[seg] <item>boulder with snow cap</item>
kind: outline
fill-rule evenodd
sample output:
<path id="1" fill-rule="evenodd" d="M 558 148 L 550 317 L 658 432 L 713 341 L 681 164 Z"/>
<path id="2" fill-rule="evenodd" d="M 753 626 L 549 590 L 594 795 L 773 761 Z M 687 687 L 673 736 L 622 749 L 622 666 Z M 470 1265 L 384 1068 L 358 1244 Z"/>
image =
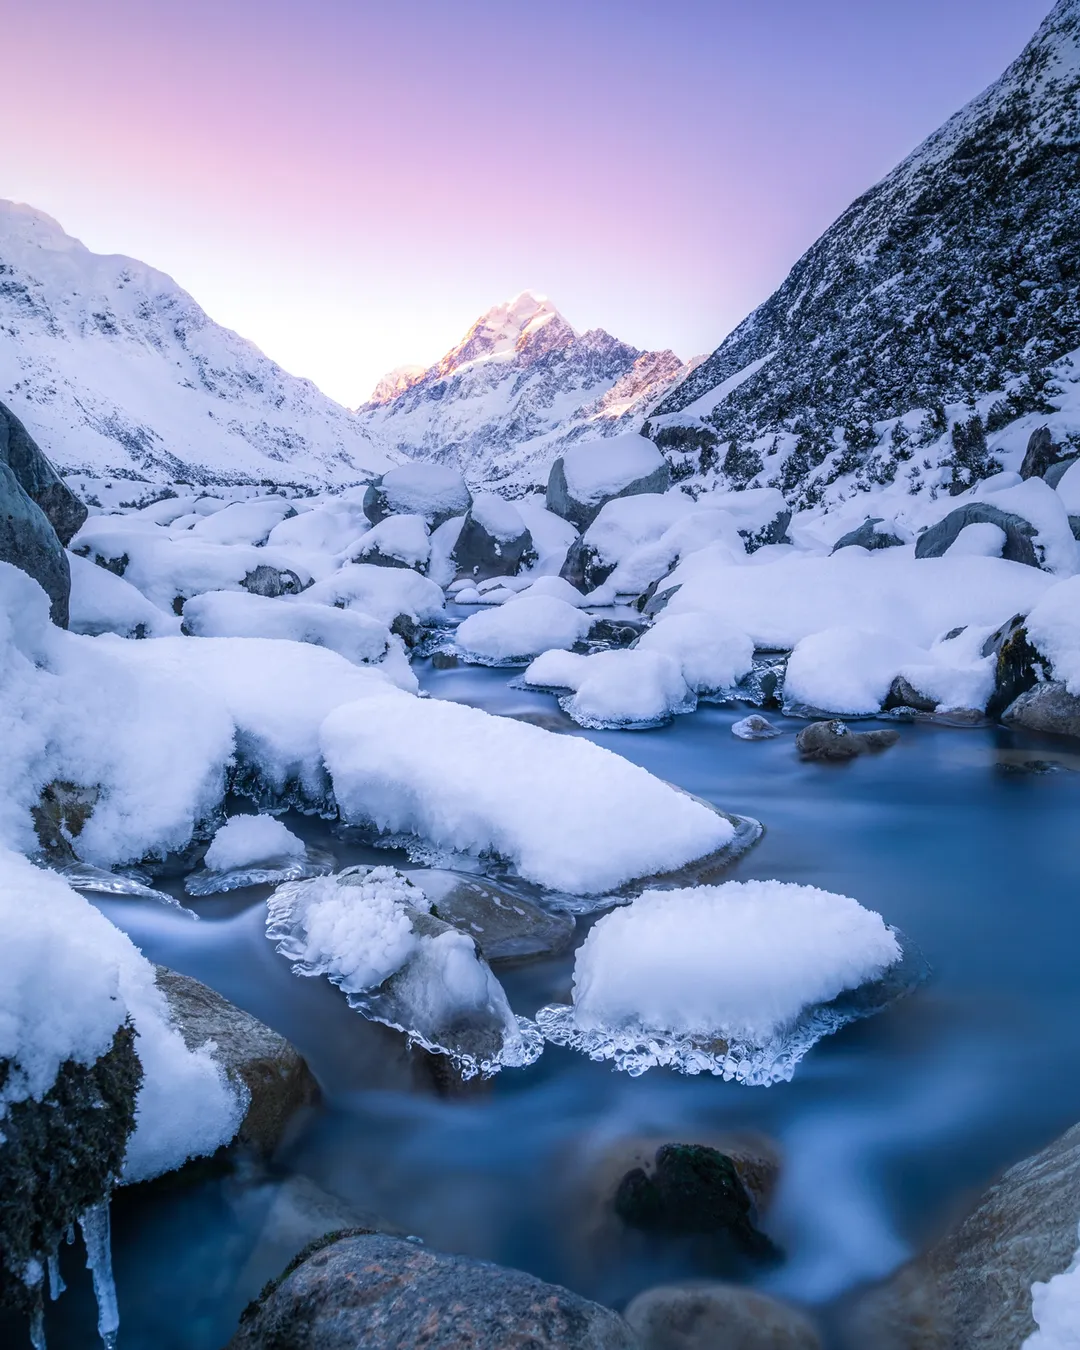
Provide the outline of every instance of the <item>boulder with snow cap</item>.
<path id="1" fill-rule="evenodd" d="M 832 551 L 834 553 L 845 547 L 858 546 L 871 551 L 903 545 L 904 541 L 896 534 L 887 529 L 880 530 L 876 527 L 886 524 L 882 518 L 868 516 L 859 527 L 843 535 L 834 545 Z"/>
<path id="2" fill-rule="evenodd" d="M 485 493 L 476 495 L 466 516 L 451 555 L 459 574 L 481 580 L 493 577 L 514 575 L 534 557 L 531 533 L 513 504 L 494 494 Z"/>
<path id="3" fill-rule="evenodd" d="M 582 593 L 586 594 L 603 584 L 616 568 L 616 562 L 603 562 L 596 547 L 585 540 L 584 536 L 579 536 L 570 547 L 559 575 Z"/>
<path id="4" fill-rule="evenodd" d="M 432 532 L 451 518 L 467 513 L 473 500 L 464 479 L 456 470 L 432 463 L 412 463 L 391 469 L 369 486 L 363 498 L 363 511 L 370 521 L 376 525 L 389 516 L 397 514 L 414 514 L 423 516 Z"/>
<path id="5" fill-rule="evenodd" d="M 670 486 L 670 469 L 667 462 L 651 441 L 635 432 L 586 443 L 570 448 L 551 465 L 546 496 L 547 509 L 571 522 L 580 530 L 587 529 L 606 502 L 615 498 L 647 493 L 664 493 Z"/>
<path id="6" fill-rule="evenodd" d="M 422 572 L 427 565 L 431 554 L 431 544 L 426 524 L 422 515 L 391 515 L 375 526 L 361 540 L 352 561 L 390 567 L 411 568 Z"/>
<path id="7" fill-rule="evenodd" d="M 915 558 L 941 558 L 968 525 L 988 523 L 998 527 L 1006 534 L 1001 556 L 1007 560 L 1038 568 L 1040 564 L 1033 541 L 1037 531 L 1032 523 L 1017 514 L 1002 509 L 987 501 L 971 501 L 953 511 L 921 534 L 916 541 Z"/>

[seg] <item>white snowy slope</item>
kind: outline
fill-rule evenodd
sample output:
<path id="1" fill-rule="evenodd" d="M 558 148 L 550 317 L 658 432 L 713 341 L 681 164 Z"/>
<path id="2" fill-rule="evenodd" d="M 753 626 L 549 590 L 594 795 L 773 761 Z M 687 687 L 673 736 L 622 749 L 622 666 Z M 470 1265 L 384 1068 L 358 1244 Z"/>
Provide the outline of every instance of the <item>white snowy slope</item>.
<path id="1" fill-rule="evenodd" d="M 1057 444 L 1080 446 L 1080 413 L 1075 386 L 1080 344 L 1080 0 L 1059 0 L 1028 45 L 998 81 L 946 123 L 887 177 L 855 201 L 795 265 L 784 283 L 658 405 L 647 430 L 670 455 L 676 474 L 707 485 L 779 487 L 794 506 L 833 505 L 858 492 L 922 495 L 967 488 L 1001 468 L 1018 469 L 1030 432 L 1046 423 Z"/>
<path id="2" fill-rule="evenodd" d="M 648 410 L 688 369 L 672 352 L 641 352 L 598 328 L 579 334 L 547 299 L 526 291 L 511 301 L 495 306 L 476 321 L 460 343 L 431 368 L 404 367 L 387 375 L 357 414 L 363 427 L 386 452 L 436 460 L 459 468 L 471 482 L 498 481 L 506 491 L 546 483 L 547 470 L 563 445 L 639 429 Z"/>
<path id="3" fill-rule="evenodd" d="M 0 200 L 0 400 L 8 404 L 61 471 L 157 481 L 351 483 L 387 468 L 394 460 L 375 447 L 353 414 L 306 381 L 288 374 L 245 339 L 213 322 L 194 300 L 166 275 L 131 258 L 93 254 L 48 216 L 28 206 Z"/>

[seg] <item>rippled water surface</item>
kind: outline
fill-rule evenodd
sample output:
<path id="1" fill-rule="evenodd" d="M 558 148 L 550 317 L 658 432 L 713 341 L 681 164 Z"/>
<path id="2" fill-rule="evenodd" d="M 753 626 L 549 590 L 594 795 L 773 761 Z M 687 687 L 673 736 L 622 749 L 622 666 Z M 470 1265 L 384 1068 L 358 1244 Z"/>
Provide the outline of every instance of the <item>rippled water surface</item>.
<path id="1" fill-rule="evenodd" d="M 588 734 L 666 779 L 766 825 L 765 838 L 733 869 L 733 878 L 773 877 L 845 892 L 878 911 L 919 945 L 934 971 L 929 984 L 889 1011 L 824 1041 L 802 1062 L 793 1082 L 763 1090 L 655 1070 L 636 1080 L 551 1047 L 536 1065 L 450 1099 L 435 1092 L 427 1069 L 404 1058 L 394 1036 L 363 1021 L 325 981 L 295 978 L 263 936 L 265 889 L 188 902 L 204 917 L 198 924 L 150 902 L 100 899 L 100 905 L 153 958 L 195 975 L 291 1038 L 324 1086 L 325 1104 L 304 1121 L 272 1174 L 233 1173 L 124 1193 L 114 1204 L 114 1251 L 122 1320 L 120 1350 L 221 1350 L 241 1309 L 276 1268 L 264 1225 L 279 1180 L 295 1173 L 441 1248 L 517 1265 L 619 1307 L 639 1289 L 689 1269 L 685 1255 L 601 1261 L 582 1241 L 581 1188 L 573 1174 L 588 1142 L 638 1129 L 676 1139 L 694 1130 L 757 1129 L 779 1141 L 785 1160 L 781 1191 L 766 1226 L 787 1257 L 760 1282 L 823 1313 L 848 1290 L 888 1271 L 999 1169 L 1080 1119 L 1078 816 L 1080 763 L 1061 743 L 997 729 L 961 730 L 926 724 L 902 725 L 895 749 L 844 765 L 802 764 L 793 751 L 794 722 L 778 740 L 746 744 L 729 733 L 745 708 L 704 708 L 654 732 Z M 428 691 L 502 713 L 540 715 L 578 735 L 551 697 L 511 689 L 513 672 L 463 668 L 423 673 Z M 569 996 L 572 954 L 499 973 L 520 1014 Z M 89 1283 L 72 1260 L 68 1294 L 48 1312 L 49 1346 L 79 1350 L 96 1345 Z M 291 817 L 289 825 L 347 862 L 396 858 L 344 847 L 324 822 Z"/>

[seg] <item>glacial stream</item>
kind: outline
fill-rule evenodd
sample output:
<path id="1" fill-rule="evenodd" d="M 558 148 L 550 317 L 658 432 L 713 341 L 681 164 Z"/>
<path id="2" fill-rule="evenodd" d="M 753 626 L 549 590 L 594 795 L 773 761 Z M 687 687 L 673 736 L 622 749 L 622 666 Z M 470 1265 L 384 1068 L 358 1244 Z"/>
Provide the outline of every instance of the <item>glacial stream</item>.
<path id="1" fill-rule="evenodd" d="M 586 1141 L 638 1132 L 675 1141 L 694 1131 L 759 1130 L 779 1143 L 784 1156 L 781 1189 L 764 1225 L 786 1258 L 757 1278 L 761 1286 L 813 1307 L 827 1330 L 849 1291 L 888 1272 L 941 1227 L 994 1174 L 1080 1119 L 1080 982 L 1075 978 L 1080 929 L 1076 823 L 1080 809 L 1080 756 L 1061 742 L 1005 731 L 903 723 L 894 749 L 838 766 L 800 763 L 793 748 L 797 724 L 769 714 L 786 736 L 747 744 L 729 733 L 746 708 L 704 707 L 656 731 L 583 733 L 559 712 L 554 697 L 512 689 L 515 672 L 461 667 L 437 672 L 423 663 L 419 669 L 428 692 L 502 713 L 541 716 L 613 749 L 693 793 L 764 822 L 766 835 L 729 875 L 803 882 L 856 897 L 917 943 L 933 971 L 929 983 L 887 1011 L 822 1041 L 799 1066 L 793 1082 L 764 1089 L 654 1069 L 637 1080 L 553 1046 L 533 1065 L 448 1097 L 402 1054 L 394 1034 L 366 1023 L 325 980 L 296 978 L 263 935 L 266 887 L 191 901 L 202 922 L 144 900 L 94 898 L 151 958 L 198 977 L 287 1036 L 305 1056 L 323 1087 L 325 1103 L 301 1123 L 274 1170 L 214 1171 L 119 1192 L 113 1202 L 113 1254 L 120 1314 L 119 1350 L 222 1350 L 246 1303 L 281 1266 L 280 1186 L 296 1175 L 438 1247 L 518 1266 L 620 1308 L 639 1289 L 697 1271 L 686 1252 L 603 1260 L 585 1239 L 584 1197 L 572 1171 Z M 96 1313 L 80 1246 L 60 1256 L 69 1292 L 46 1310 L 49 1350 L 94 1350 Z M 568 997 L 573 953 L 498 972 L 519 1014 Z M 348 847 L 325 822 L 289 815 L 288 826 L 346 863 L 405 861 L 400 855 Z"/>

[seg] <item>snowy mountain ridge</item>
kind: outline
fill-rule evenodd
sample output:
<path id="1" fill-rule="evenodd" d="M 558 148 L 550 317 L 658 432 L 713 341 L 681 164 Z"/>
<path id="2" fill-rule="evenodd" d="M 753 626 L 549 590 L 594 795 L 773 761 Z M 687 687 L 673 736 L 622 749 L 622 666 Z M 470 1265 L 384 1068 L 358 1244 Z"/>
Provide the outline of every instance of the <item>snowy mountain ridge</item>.
<path id="1" fill-rule="evenodd" d="M 688 369 L 671 351 L 643 352 L 596 328 L 579 334 L 548 299 L 528 291 L 483 313 L 454 348 L 424 372 L 408 366 L 383 377 L 371 399 L 356 411 L 362 426 L 385 453 L 432 460 L 459 468 L 472 482 L 491 482 L 510 494 L 545 481 L 551 463 L 562 445 L 639 429 L 648 410 Z"/>
<path id="2" fill-rule="evenodd" d="M 1061 387 L 1080 339 L 1080 0 L 1060 0 L 1018 59 L 999 80 L 946 123 L 880 183 L 854 202 L 797 263 L 781 287 L 659 404 L 647 430 L 670 455 L 677 473 L 695 482 L 778 486 L 799 505 L 830 505 L 862 489 L 894 483 L 900 468 L 907 492 L 961 490 L 1020 454 L 1030 430 L 1048 420 L 1057 440 L 1080 438 L 1073 397 Z"/>
<path id="3" fill-rule="evenodd" d="M 306 380 L 288 374 L 250 342 L 212 321 L 191 296 L 163 273 L 130 258 L 94 254 L 47 215 L 28 206 L 0 200 L 0 400 L 8 404 L 55 463 L 65 472 L 156 481 L 351 483 L 387 468 L 395 459 L 374 446 L 353 415 Z"/>

